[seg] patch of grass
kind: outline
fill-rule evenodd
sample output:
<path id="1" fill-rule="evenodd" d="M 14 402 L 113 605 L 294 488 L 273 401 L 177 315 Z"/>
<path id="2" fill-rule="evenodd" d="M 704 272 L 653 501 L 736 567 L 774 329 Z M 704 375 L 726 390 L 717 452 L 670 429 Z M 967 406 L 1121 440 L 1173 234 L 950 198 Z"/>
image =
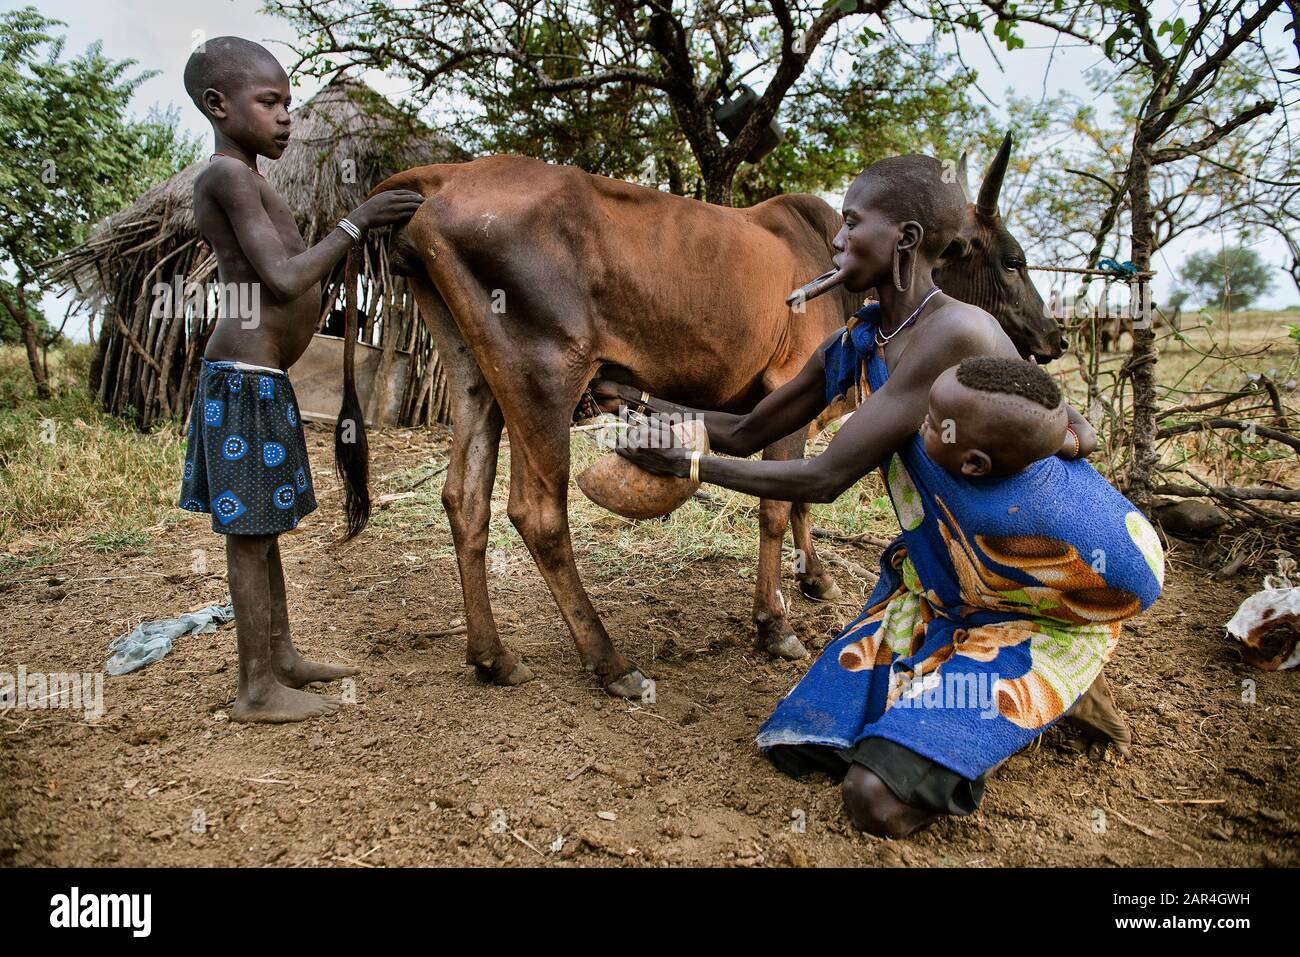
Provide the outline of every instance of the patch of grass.
<path id="1" fill-rule="evenodd" d="M 89 345 L 68 345 L 50 354 L 52 398 L 37 399 L 21 348 L 0 346 L 0 549 L 16 557 L 53 553 L 72 544 L 87 544 L 104 551 L 147 542 L 146 528 L 179 518 L 175 503 L 184 452 L 184 436 L 171 425 L 143 435 L 130 424 L 99 410 L 84 387 L 90 352 Z"/>
<path id="2" fill-rule="evenodd" d="M 47 556 L 38 552 L 21 557 L 4 554 L 0 554 L 0 587 L 9 580 L 44 564 Z"/>
<path id="3" fill-rule="evenodd" d="M 86 541 L 87 546 L 94 551 L 104 553 L 118 551 L 128 548 L 138 548 L 148 545 L 150 538 L 143 528 L 119 527 L 114 527 L 92 533 Z"/>
<path id="4" fill-rule="evenodd" d="M 1227 314 L 1204 311 L 1183 314 L 1180 330 L 1175 334 L 1162 325 L 1156 328 L 1159 357 L 1156 370 L 1160 406 L 1193 405 L 1245 387 L 1253 374 L 1266 374 L 1280 389 L 1280 400 L 1292 429 L 1300 418 L 1300 345 L 1288 332 L 1300 319 L 1297 310 L 1247 311 Z M 1161 442 L 1163 465 L 1167 470 L 1195 466 L 1194 472 L 1216 484 L 1249 485 L 1276 483 L 1292 488 L 1300 477 L 1295 453 L 1285 445 L 1251 437 L 1230 429 L 1185 433 Z M 1081 411 L 1086 411 L 1086 394 L 1073 354 L 1048 367 L 1061 377 L 1061 384 Z M 1110 389 L 1132 343 L 1125 334 L 1119 351 L 1102 357 L 1102 388 Z M 1117 424 L 1109 419 L 1103 427 L 1103 449 L 1092 457 L 1093 464 L 1108 475 L 1116 466 L 1104 452 L 1107 437 L 1113 433 Z M 1257 401 L 1242 401 L 1223 413 L 1227 418 L 1268 400 L 1264 397 Z M 1179 417 L 1163 420 L 1164 426 L 1178 423 Z"/>

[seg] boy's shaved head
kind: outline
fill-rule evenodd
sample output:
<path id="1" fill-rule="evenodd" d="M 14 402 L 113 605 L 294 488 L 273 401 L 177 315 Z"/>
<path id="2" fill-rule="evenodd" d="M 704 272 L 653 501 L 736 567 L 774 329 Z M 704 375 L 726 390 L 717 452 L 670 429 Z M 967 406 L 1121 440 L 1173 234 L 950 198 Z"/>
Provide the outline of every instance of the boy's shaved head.
<path id="1" fill-rule="evenodd" d="M 271 52 L 259 44 L 239 37 L 225 36 L 208 40 L 194 51 L 187 62 L 183 75 L 185 89 L 195 104 L 203 110 L 202 98 L 204 91 L 211 88 L 228 95 L 248 81 L 255 65 L 265 70 L 271 68 L 283 72 L 283 68 Z"/>
<path id="2" fill-rule="evenodd" d="M 929 457 L 951 472 L 971 477 L 1014 474 L 1040 458 L 1056 453 L 1061 448 L 1069 415 L 1059 386 L 1041 367 L 1018 358 L 985 356 L 965 359 L 939 376 L 931 390 L 929 415 L 922 431 Z"/>
<path id="3" fill-rule="evenodd" d="M 958 365 L 956 375 L 957 381 L 970 388 L 980 391 L 1020 396 L 1049 410 L 1056 410 L 1061 403 L 1062 395 L 1058 384 L 1042 367 L 1024 360 L 1004 357 L 981 356 L 966 358 Z"/>

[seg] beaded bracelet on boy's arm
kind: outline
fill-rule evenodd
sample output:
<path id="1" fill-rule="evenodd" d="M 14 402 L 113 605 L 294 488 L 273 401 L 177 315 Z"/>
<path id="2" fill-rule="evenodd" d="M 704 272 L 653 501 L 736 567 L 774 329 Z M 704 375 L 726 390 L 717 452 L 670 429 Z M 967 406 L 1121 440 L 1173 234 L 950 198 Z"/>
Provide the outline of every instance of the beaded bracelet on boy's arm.
<path id="1" fill-rule="evenodd" d="M 1067 426 L 1066 431 L 1069 437 L 1073 439 L 1074 447 L 1073 453 L 1070 457 L 1071 460 L 1076 459 L 1080 456 L 1081 448 L 1081 444 L 1079 436 L 1072 426 Z"/>

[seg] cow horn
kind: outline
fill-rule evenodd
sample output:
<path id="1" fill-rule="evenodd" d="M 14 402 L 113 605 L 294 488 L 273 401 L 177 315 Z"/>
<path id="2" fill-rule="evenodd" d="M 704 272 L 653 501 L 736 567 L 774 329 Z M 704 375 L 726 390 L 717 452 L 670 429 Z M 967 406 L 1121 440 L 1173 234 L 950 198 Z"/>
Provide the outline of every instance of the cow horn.
<path id="1" fill-rule="evenodd" d="M 997 212 L 999 195 L 1008 165 L 1012 142 L 1009 131 L 984 176 L 976 205 L 979 212 L 992 215 Z"/>
<path id="2" fill-rule="evenodd" d="M 969 185 L 968 160 L 967 152 L 963 151 L 960 158 L 957 172 L 959 184 L 965 200 L 969 204 L 971 201 L 971 197 Z"/>

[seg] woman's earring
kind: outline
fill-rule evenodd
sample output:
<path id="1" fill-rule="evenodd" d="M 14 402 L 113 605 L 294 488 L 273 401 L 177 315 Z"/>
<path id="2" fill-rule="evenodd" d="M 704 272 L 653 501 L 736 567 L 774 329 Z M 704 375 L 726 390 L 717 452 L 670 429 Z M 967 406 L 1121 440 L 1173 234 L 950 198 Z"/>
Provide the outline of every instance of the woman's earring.
<path id="1" fill-rule="evenodd" d="M 900 265 L 900 260 L 901 256 L 899 248 L 894 247 L 892 264 L 893 270 L 893 282 L 896 289 L 900 292 L 907 292 L 911 287 L 914 281 L 915 265 L 915 255 L 911 258 L 908 281 L 906 287 L 902 283 Z"/>

